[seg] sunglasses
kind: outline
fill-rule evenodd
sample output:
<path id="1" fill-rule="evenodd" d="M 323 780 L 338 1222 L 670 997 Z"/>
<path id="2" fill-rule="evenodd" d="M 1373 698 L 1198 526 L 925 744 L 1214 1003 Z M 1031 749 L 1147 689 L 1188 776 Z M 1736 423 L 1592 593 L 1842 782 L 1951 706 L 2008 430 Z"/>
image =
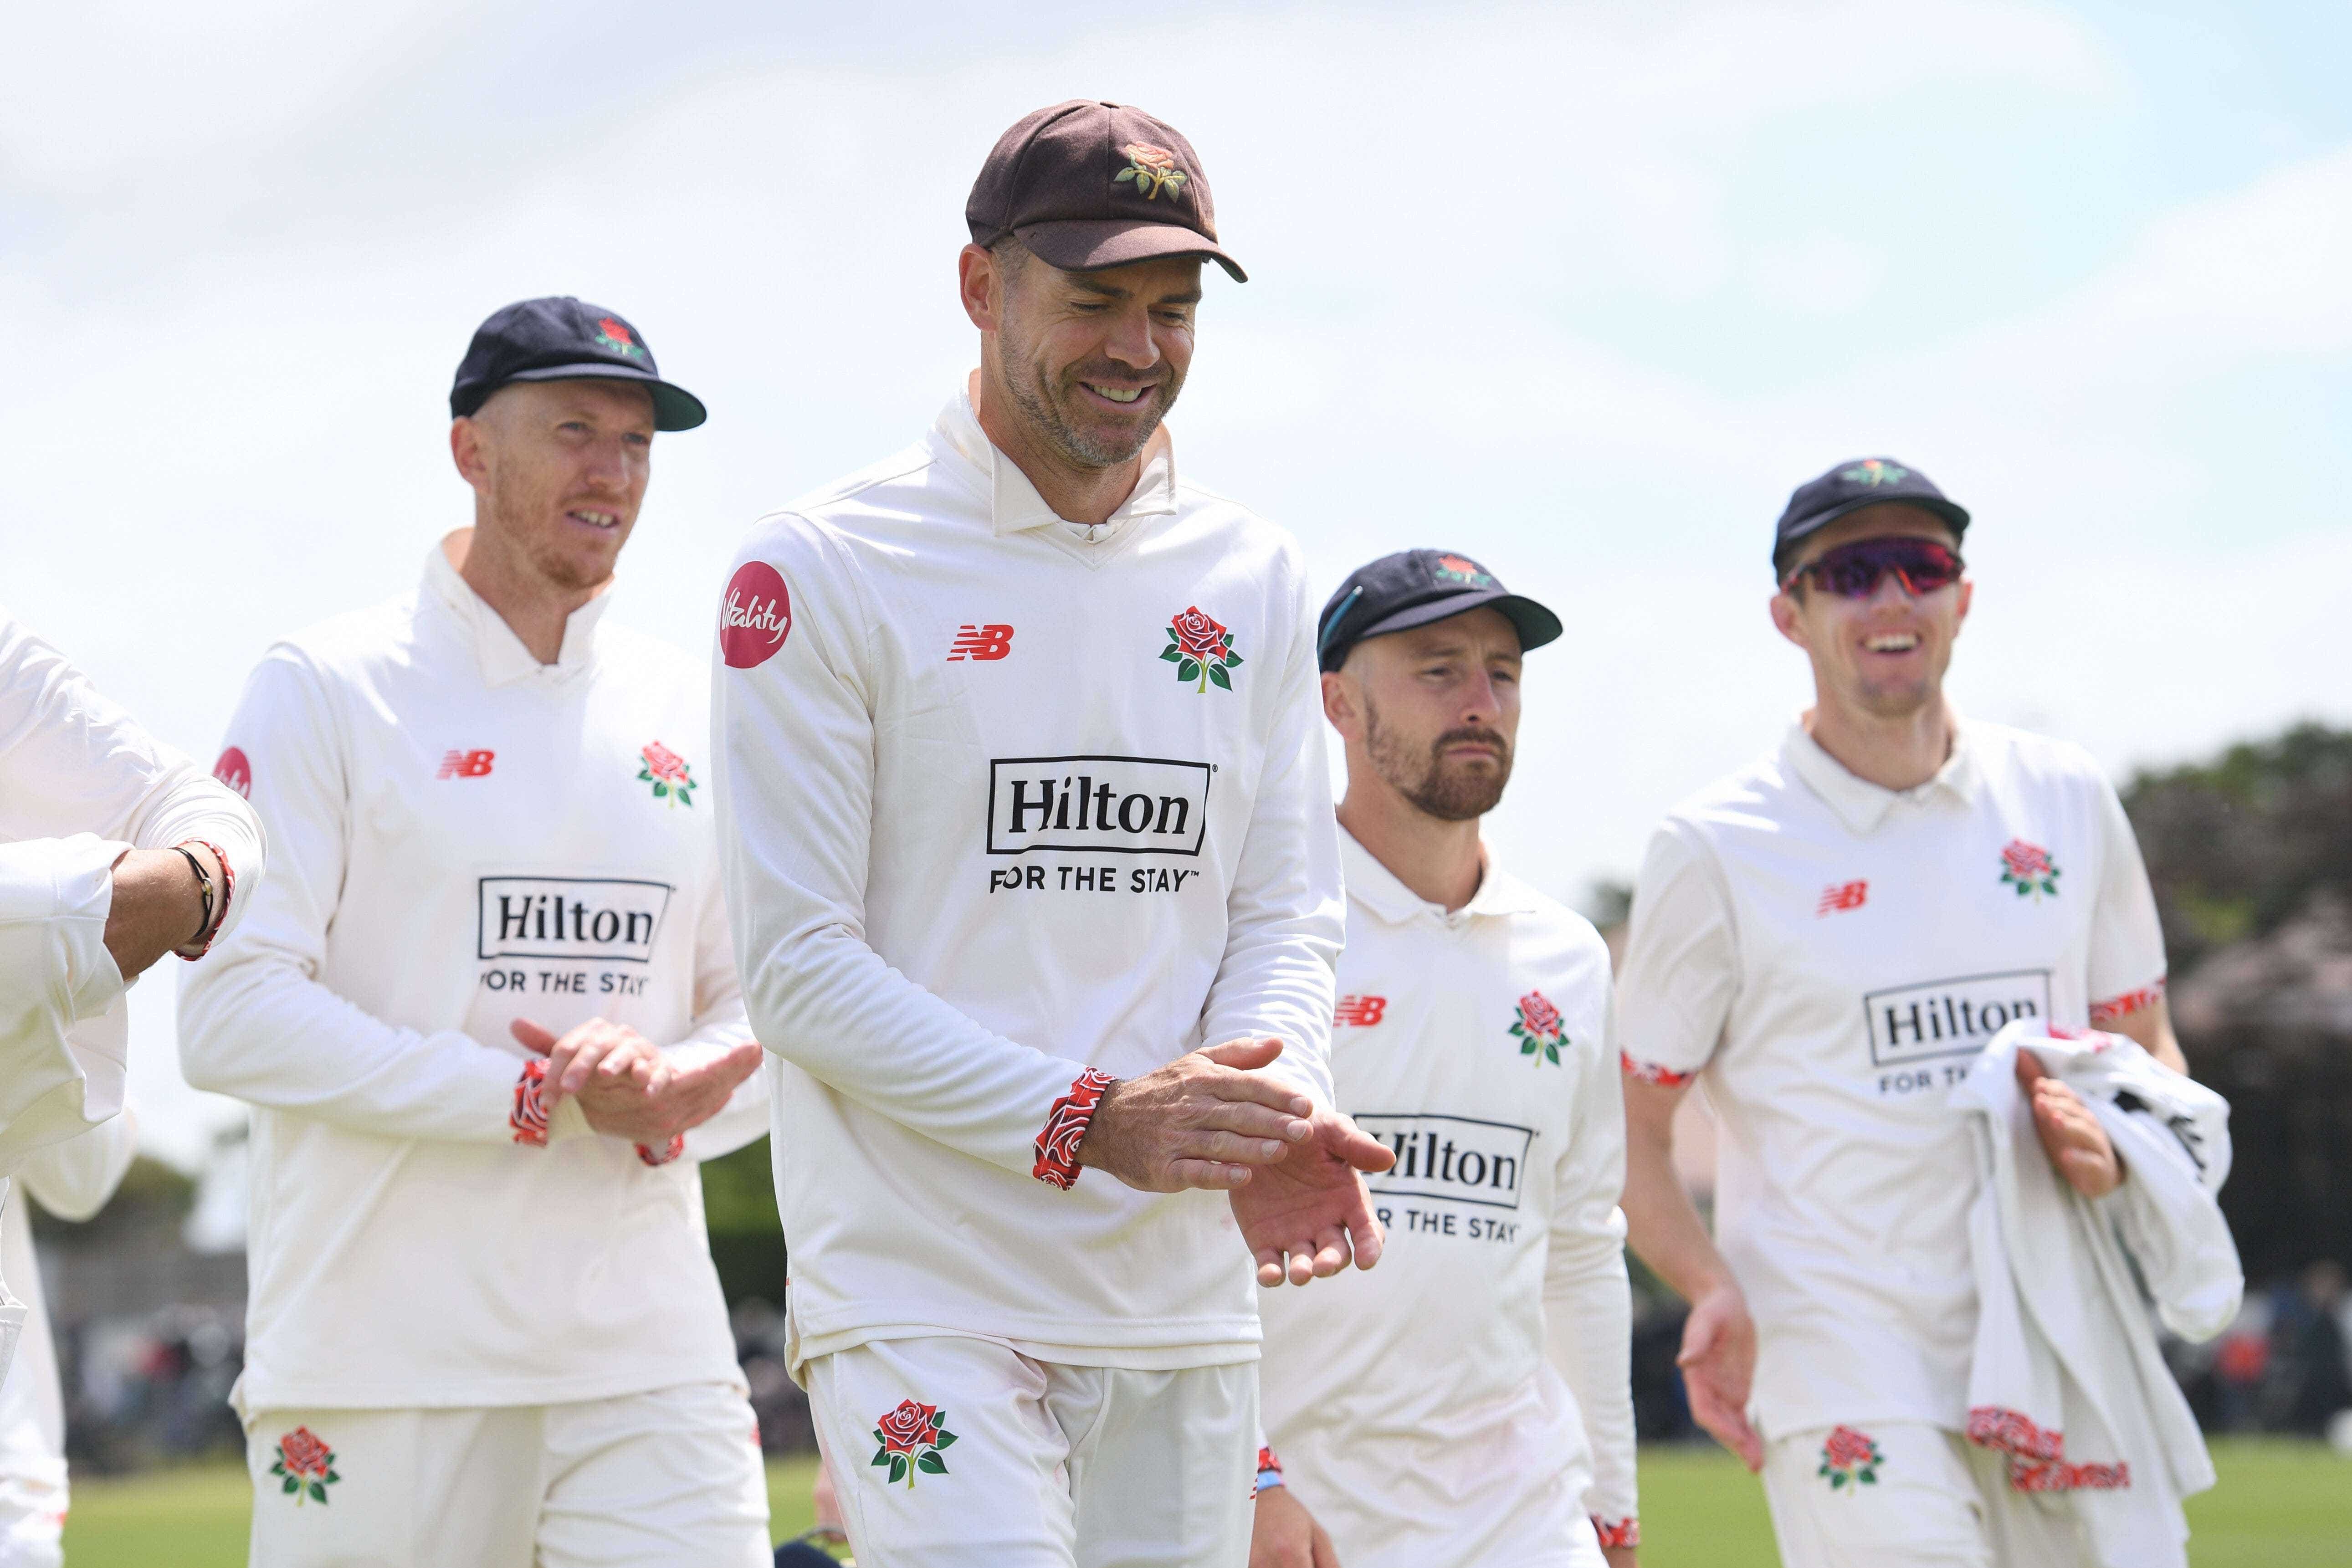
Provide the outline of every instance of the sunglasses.
<path id="1" fill-rule="evenodd" d="M 1839 596 L 1860 599 L 1874 595 L 1887 574 L 1894 574 L 1908 595 L 1916 597 L 1951 585 L 1960 579 L 1965 566 L 1961 557 L 1948 546 L 1929 539 L 1901 536 L 1857 540 L 1832 549 L 1790 574 L 1781 585 L 1784 591 L 1809 575 L 1825 591 Z"/>

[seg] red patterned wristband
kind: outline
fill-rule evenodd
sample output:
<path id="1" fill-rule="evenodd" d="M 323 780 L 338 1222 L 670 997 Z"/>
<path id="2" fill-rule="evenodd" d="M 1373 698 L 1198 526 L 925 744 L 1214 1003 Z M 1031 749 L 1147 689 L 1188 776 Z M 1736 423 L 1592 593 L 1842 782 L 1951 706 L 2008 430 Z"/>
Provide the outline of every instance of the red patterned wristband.
<path id="1" fill-rule="evenodd" d="M 524 1065 L 517 1081 L 509 1121 L 513 1142 L 542 1148 L 547 1144 L 549 1120 L 542 1100 L 542 1084 L 547 1066 L 545 1059 L 533 1059 Z"/>
<path id="2" fill-rule="evenodd" d="M 1621 1050 L 1621 1069 L 1623 1075 L 1643 1082 L 1671 1088 L 1677 1088 L 1690 1083 L 1696 1075 L 1691 1072 L 1677 1071 L 1659 1065 L 1636 1061 Z"/>
<path id="3" fill-rule="evenodd" d="M 1066 1191 L 1074 1184 L 1080 1171 L 1076 1156 L 1103 1096 L 1118 1080 L 1097 1069 L 1088 1068 L 1073 1081 L 1069 1093 L 1055 1101 L 1034 1144 L 1038 1155 L 1032 1173 L 1034 1178 Z"/>
<path id="4" fill-rule="evenodd" d="M 662 1151 L 657 1152 L 646 1145 L 641 1143 L 635 1145 L 638 1158 L 648 1167 L 658 1167 L 677 1160 L 684 1152 L 685 1141 L 682 1133 L 673 1135 Z"/>
<path id="5" fill-rule="evenodd" d="M 1630 1516 L 1621 1521 L 1609 1521 L 1593 1515 L 1592 1520 L 1600 1545 L 1604 1548 L 1633 1548 L 1640 1545 L 1640 1531 L 1637 1519 Z"/>

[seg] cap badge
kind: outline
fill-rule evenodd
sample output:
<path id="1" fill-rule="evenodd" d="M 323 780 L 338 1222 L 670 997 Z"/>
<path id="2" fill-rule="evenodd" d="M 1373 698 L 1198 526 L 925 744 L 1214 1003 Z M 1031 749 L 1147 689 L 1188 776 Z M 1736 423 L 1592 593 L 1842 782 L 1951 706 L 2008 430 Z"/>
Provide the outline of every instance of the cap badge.
<path id="1" fill-rule="evenodd" d="M 1187 175 L 1176 167 L 1175 155 L 1169 150 L 1147 143 L 1129 143 L 1122 147 L 1131 163 L 1114 176 L 1114 183 L 1132 182 L 1146 200 L 1152 200 L 1163 188 L 1174 194 L 1186 183 Z"/>
<path id="2" fill-rule="evenodd" d="M 1492 588 L 1496 586 L 1496 580 L 1475 563 L 1458 555 L 1445 554 L 1436 558 L 1435 574 L 1441 580 L 1476 588 Z"/>
<path id="3" fill-rule="evenodd" d="M 646 351 L 635 339 L 630 328 L 615 318 L 608 316 L 598 321 L 596 335 L 599 345 L 608 351 L 636 358 L 644 358 Z"/>
<path id="4" fill-rule="evenodd" d="M 1839 472 L 1838 478 L 1850 483 L 1876 486 L 1898 483 L 1909 477 L 1911 471 L 1900 466 L 1872 458 Z"/>

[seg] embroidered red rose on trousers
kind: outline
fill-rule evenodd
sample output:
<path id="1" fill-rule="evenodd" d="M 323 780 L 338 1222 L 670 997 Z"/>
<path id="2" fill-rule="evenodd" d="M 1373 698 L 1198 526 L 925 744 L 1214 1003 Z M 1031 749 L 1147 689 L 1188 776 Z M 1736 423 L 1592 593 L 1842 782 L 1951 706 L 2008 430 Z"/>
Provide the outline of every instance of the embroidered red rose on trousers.
<path id="1" fill-rule="evenodd" d="M 870 1465 L 886 1468 L 887 1482 L 913 1486 L 917 1471 L 944 1475 L 949 1471 L 939 1452 L 957 1441 L 956 1436 L 945 1428 L 945 1415 L 938 1407 L 906 1399 L 880 1418 L 872 1433 L 880 1446 Z"/>
<path id="2" fill-rule="evenodd" d="M 2004 884 L 2012 886 L 2019 897 L 2056 896 L 2059 872 L 2046 849 L 2016 838 L 2000 851 L 2003 868 L 2000 880 Z"/>
<path id="3" fill-rule="evenodd" d="M 279 1438 L 278 1457 L 269 1472 L 282 1479 L 281 1493 L 294 1496 L 299 1506 L 307 1500 L 329 1503 L 327 1486 L 341 1480 L 333 1468 L 336 1456 L 330 1447 L 306 1426 L 298 1426 Z"/>
<path id="4" fill-rule="evenodd" d="M 1834 1490 L 1852 1485 L 1875 1485 L 1877 1466 L 1884 1461 L 1875 1440 L 1848 1426 L 1839 1426 L 1832 1430 L 1823 1445 L 1822 1463 L 1816 1474 L 1827 1479 Z"/>
<path id="5" fill-rule="evenodd" d="M 1195 683 L 1197 690 L 1204 693 L 1210 684 L 1230 690 L 1232 684 L 1228 670 L 1245 662 L 1233 648 L 1234 634 L 1194 605 L 1172 617 L 1167 628 L 1168 641 L 1159 657 L 1176 665 L 1179 681 Z"/>
<path id="6" fill-rule="evenodd" d="M 1538 1066 L 1547 1061 L 1554 1065 L 1560 1065 L 1559 1047 L 1564 1042 L 1563 1020 L 1559 1009 L 1538 991 L 1531 991 L 1517 1003 L 1517 1018 L 1508 1032 L 1520 1041 L 1520 1054 L 1535 1058 Z"/>

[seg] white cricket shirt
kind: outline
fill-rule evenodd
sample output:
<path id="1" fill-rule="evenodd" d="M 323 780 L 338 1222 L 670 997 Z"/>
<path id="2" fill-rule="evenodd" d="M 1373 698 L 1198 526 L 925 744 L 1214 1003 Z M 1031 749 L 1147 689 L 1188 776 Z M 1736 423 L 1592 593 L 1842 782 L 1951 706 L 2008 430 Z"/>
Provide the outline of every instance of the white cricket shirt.
<path id="1" fill-rule="evenodd" d="M 1716 1233 L 1760 1332 L 1754 1405 L 1768 1436 L 1833 1424 L 1906 1420 L 1962 1429 L 1976 1314 L 1966 1219 L 1977 1184 L 1969 1131 L 1949 1092 L 2000 1026 L 2021 1016 L 2075 1029 L 2160 995 L 2166 969 L 2156 909 L 2135 839 L 2114 788 L 2079 748 L 1997 726 L 1964 721 L 1950 760 L 1930 783 L 1892 793 L 1852 775 L 1797 726 L 1775 753 L 1675 808 L 1654 837 L 1638 881 L 1618 1000 L 1627 1071 L 1661 1079 L 1696 1072 L 1720 1124 Z"/>
<path id="2" fill-rule="evenodd" d="M 1055 517 L 959 395 L 916 447 L 760 523 L 737 558 L 722 603 L 713 701 L 722 763 L 722 845 L 748 1000 L 760 1039 L 784 1059 L 776 1085 L 777 1181 L 793 1265 L 793 1363 L 878 1338 L 948 1333 L 992 1337 L 1057 1363 L 1166 1368 L 1252 1360 L 1259 1335 L 1252 1268 L 1222 1193 L 1143 1194 L 1094 1171 L 1063 1191 L 1038 1177 L 1048 1116 L 1088 1068 L 1131 1079 L 1206 1042 L 1276 1034 L 1297 1080 L 1328 1101 L 1324 1066 L 1342 906 L 1307 585 L 1293 542 L 1233 502 L 1179 480 L 1164 447 L 1108 524 L 1088 531 Z"/>
<path id="3" fill-rule="evenodd" d="M 112 897 L 112 864 L 131 848 L 161 849 L 194 838 L 208 841 L 224 854 L 235 880 L 226 929 L 239 923 L 263 878 L 265 839 L 247 804 L 177 752 L 154 741 L 53 648 L 0 610 L 0 1178 L 30 1149 L 70 1137 L 116 1114 L 121 1107 L 128 1031 L 127 987 L 102 940 Z"/>
<path id="4" fill-rule="evenodd" d="M 1368 1178 L 1388 1239 L 1380 1268 L 1308 1288 L 1264 1292 L 1263 1420 L 1290 1487 L 1328 1531 L 1349 1568 L 1520 1568 L 1568 1560 L 1570 1531 L 1582 1515 L 1620 1529 L 1635 1515 L 1634 1434 L 1629 1387 L 1630 1303 L 1622 1248 L 1623 1125 L 1606 946 L 1589 922 L 1489 864 L 1475 899 L 1457 912 L 1424 901 L 1343 831 L 1349 921 L 1329 1060 L 1338 1105 L 1398 1155 L 1390 1172 Z"/>
<path id="5" fill-rule="evenodd" d="M 326 622 L 272 647 L 247 684 L 223 760 L 274 828 L 279 870 L 236 937 L 182 989 L 180 1048 L 190 1083 L 251 1101 L 248 1342 L 240 1408 L 481 1406 L 578 1400 L 740 1376 L 705 1231 L 695 1159 L 649 1168 L 626 1141 L 593 1134 L 568 1101 L 545 1148 L 517 1144 L 509 1121 L 526 1054 L 508 1027 L 526 1016 L 558 1033 L 600 1015 L 661 1045 L 747 1039 L 718 873 L 702 672 L 676 649 L 618 627 L 600 628 L 609 594 L 572 614 L 557 664 L 541 666 L 436 547 L 413 596 Z M 758 1080 L 688 1142 L 703 1157 L 758 1136 Z"/>

